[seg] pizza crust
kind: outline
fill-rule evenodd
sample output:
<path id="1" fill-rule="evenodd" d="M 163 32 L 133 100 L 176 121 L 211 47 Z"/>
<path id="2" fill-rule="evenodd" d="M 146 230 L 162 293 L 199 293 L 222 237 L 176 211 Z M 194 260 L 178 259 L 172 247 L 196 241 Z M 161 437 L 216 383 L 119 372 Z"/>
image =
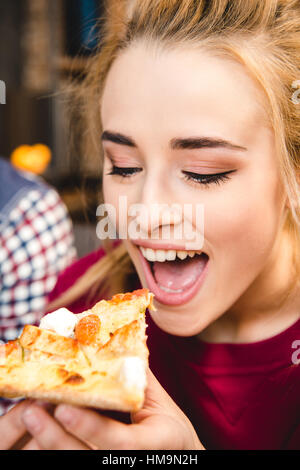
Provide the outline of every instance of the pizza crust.
<path id="1" fill-rule="evenodd" d="M 28 363 L 20 369 L 14 366 L 14 372 L 10 371 L 7 374 L 0 372 L 1 377 L 0 381 L 1 395 L 8 398 L 17 397 L 30 397 L 58 403 L 62 402 L 80 406 L 85 406 L 124 411 L 137 411 L 142 405 L 144 397 L 144 390 L 133 389 L 128 391 L 118 380 L 118 373 L 123 359 L 119 358 L 114 361 L 108 361 L 102 364 L 102 370 L 97 371 L 92 369 L 84 368 L 76 368 L 76 370 L 68 370 L 62 366 L 55 363 L 44 365 L 37 362 L 33 363 Z M 105 369 L 109 370 L 108 374 Z"/>

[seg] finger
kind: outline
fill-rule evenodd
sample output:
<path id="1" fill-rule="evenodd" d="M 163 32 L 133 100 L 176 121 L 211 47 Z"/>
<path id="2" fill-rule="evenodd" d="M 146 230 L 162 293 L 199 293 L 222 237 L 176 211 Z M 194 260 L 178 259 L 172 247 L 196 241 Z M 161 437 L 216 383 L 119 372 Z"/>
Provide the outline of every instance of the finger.
<path id="1" fill-rule="evenodd" d="M 29 439 L 31 440 L 20 450 L 42 450 L 40 446 L 38 445 L 37 441 L 33 438 Z"/>
<path id="2" fill-rule="evenodd" d="M 108 417 L 100 415 L 94 411 L 68 405 L 59 405 L 56 409 L 54 415 L 57 420 L 63 424 L 67 431 L 83 441 L 88 442 L 95 448 L 103 450 L 128 449 L 132 444 L 130 439 L 131 435 L 126 424 L 120 422 Z"/>
<path id="3" fill-rule="evenodd" d="M 186 448 L 184 442 L 189 442 L 198 441 L 198 438 L 192 425 L 186 416 L 176 403 L 165 390 L 156 378 L 149 367 L 147 373 L 147 385 L 144 404 L 141 410 L 131 413 L 131 432 L 135 435 L 134 439 L 140 449 L 176 449 L 178 450 Z"/>
<path id="4" fill-rule="evenodd" d="M 180 420 L 174 416 L 161 414 L 154 414 L 149 416 L 137 424 L 130 425 L 132 436 L 132 440 L 136 443 L 137 449 L 150 450 L 184 450 L 184 442 L 185 430 Z"/>
<path id="5" fill-rule="evenodd" d="M 205 449 L 200 442 L 193 425 L 181 409 L 161 385 L 148 367 L 147 376 L 147 385 L 144 407 L 137 412 L 131 414 L 131 419 L 133 423 L 137 423 L 143 422 L 146 437 L 146 428 L 150 425 L 155 425 L 155 421 L 158 416 L 160 417 L 161 425 L 159 425 L 158 431 L 153 438 L 159 437 L 159 441 L 156 440 L 156 446 L 161 442 L 165 447 L 154 447 L 154 449 L 184 449 L 183 444 L 183 435 L 186 435 L 185 442 L 191 442 L 193 446 L 195 445 L 197 449 Z M 170 448 L 170 441 L 167 437 L 171 428 L 173 428 L 171 442 L 173 441 L 173 446 Z M 143 439 L 143 435 L 139 434 L 139 438 Z M 140 445 L 147 445 L 145 443 Z"/>
<path id="6" fill-rule="evenodd" d="M 26 427 L 37 443 L 43 450 L 74 450 L 79 449 L 84 450 L 89 448 L 74 437 L 69 435 L 44 409 L 35 405 L 27 407 L 22 416 L 23 421 Z"/>
<path id="7" fill-rule="evenodd" d="M 32 438 L 30 434 L 28 432 L 24 432 L 26 433 L 22 435 L 22 436 L 14 445 L 10 447 L 10 450 L 19 450 L 23 448 L 31 439 Z"/>
<path id="8" fill-rule="evenodd" d="M 145 402 L 142 410 L 132 414 L 134 424 L 128 425 L 117 421 L 108 417 L 100 415 L 93 411 L 66 405 L 59 405 L 55 411 L 55 416 L 69 432 L 81 440 L 88 442 L 102 450 L 158 449 L 169 448 L 175 448 L 169 446 L 176 445 L 180 449 L 182 438 L 177 430 L 182 431 L 179 417 L 186 419 L 183 413 L 163 388 L 149 369 L 147 373 L 148 379 Z M 170 438 L 171 433 L 175 434 L 175 438 Z"/>
<path id="9" fill-rule="evenodd" d="M 93 411 L 66 405 L 59 405 L 55 412 L 55 418 L 61 422 L 68 432 L 74 435 L 82 441 L 89 442 L 91 447 L 103 450 L 124 450 L 155 449 L 181 449 L 183 445 L 182 442 L 182 430 L 175 418 L 158 414 L 150 416 L 141 423 L 137 424 L 124 424 L 105 416 L 100 415 Z"/>
<path id="10" fill-rule="evenodd" d="M 145 393 L 145 400 L 142 409 L 136 412 L 131 413 L 131 419 L 133 423 L 138 423 L 143 420 L 149 416 L 157 413 L 172 414 L 177 413 L 175 414 L 182 413 L 180 409 L 174 401 L 165 390 L 156 378 L 149 367 L 147 373 L 147 385 Z"/>
<path id="11" fill-rule="evenodd" d="M 26 428 L 21 418 L 22 415 L 25 409 L 31 402 L 28 400 L 24 400 L 16 405 L 11 409 L 5 415 L 0 417 L 0 450 L 10 449 L 17 441 L 19 441 L 26 432 Z"/>
<path id="12" fill-rule="evenodd" d="M 158 402 L 162 408 L 166 404 L 172 403 L 173 407 L 177 410 L 179 408 L 175 402 L 167 392 L 162 386 L 150 369 L 148 367 L 147 374 L 147 383 L 146 396 L 146 400 L 150 398 L 152 402 Z"/>
<path id="13" fill-rule="evenodd" d="M 97 413 L 93 411 L 67 405 L 60 405 L 56 408 L 54 416 L 57 420 L 61 422 L 68 432 L 74 435 L 82 441 L 88 442 L 102 450 L 123 449 L 134 449 L 145 448 L 145 441 L 151 442 L 153 437 L 148 434 L 154 430 L 146 422 L 145 437 L 140 434 L 143 429 L 133 427 Z M 145 402 L 143 408 L 138 412 L 132 414 L 133 422 L 138 424 L 153 414 L 160 416 L 162 412 L 171 408 L 173 413 L 179 409 L 175 403 L 163 388 L 149 369 L 147 370 L 147 386 Z"/>

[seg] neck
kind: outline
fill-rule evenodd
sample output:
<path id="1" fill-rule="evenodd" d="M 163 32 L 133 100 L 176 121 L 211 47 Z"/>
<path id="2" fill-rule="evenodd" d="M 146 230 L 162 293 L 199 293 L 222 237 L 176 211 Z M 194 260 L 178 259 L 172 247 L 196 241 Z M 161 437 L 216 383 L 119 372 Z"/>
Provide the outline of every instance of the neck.
<path id="1" fill-rule="evenodd" d="M 293 270 L 292 247 L 289 235 L 283 230 L 275 243 L 270 257 L 263 270 L 247 290 L 229 310 L 199 334 L 200 339 L 210 342 L 223 342 L 242 343 L 259 341 L 275 335 L 286 329 L 300 318 L 300 289 L 298 285 L 291 292 L 290 287 L 293 280 L 294 271 Z"/>

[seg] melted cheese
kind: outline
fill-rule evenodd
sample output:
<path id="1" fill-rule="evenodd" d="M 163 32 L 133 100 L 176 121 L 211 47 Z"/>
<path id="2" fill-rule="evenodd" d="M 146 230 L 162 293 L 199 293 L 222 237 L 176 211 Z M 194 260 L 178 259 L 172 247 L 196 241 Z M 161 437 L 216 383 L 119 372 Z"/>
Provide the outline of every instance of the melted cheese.
<path id="1" fill-rule="evenodd" d="M 119 371 L 119 379 L 123 386 L 128 390 L 133 389 L 137 389 L 142 391 L 145 389 L 147 380 L 146 379 L 146 374 L 144 361 L 140 357 L 136 356 L 128 356 L 123 359 L 122 364 Z"/>
<path id="2" fill-rule="evenodd" d="M 41 329 L 45 329 L 53 331 L 60 335 L 68 337 L 72 337 L 74 334 L 74 329 L 78 320 L 76 315 L 71 312 L 65 308 L 61 308 L 46 315 L 42 318 L 39 326 Z"/>

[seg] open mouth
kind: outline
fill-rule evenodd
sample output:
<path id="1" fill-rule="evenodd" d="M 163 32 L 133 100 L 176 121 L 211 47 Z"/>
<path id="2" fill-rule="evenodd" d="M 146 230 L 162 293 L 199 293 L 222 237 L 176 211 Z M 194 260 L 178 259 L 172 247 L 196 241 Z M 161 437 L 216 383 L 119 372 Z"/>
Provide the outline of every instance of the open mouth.
<path id="1" fill-rule="evenodd" d="M 203 252 L 168 250 L 155 250 L 143 247 L 139 247 L 139 252 L 142 264 L 144 268 L 146 280 L 149 288 L 154 294 L 157 300 L 163 304 L 172 305 L 180 305 L 189 301 L 199 290 L 205 277 L 207 271 L 209 256 Z"/>

